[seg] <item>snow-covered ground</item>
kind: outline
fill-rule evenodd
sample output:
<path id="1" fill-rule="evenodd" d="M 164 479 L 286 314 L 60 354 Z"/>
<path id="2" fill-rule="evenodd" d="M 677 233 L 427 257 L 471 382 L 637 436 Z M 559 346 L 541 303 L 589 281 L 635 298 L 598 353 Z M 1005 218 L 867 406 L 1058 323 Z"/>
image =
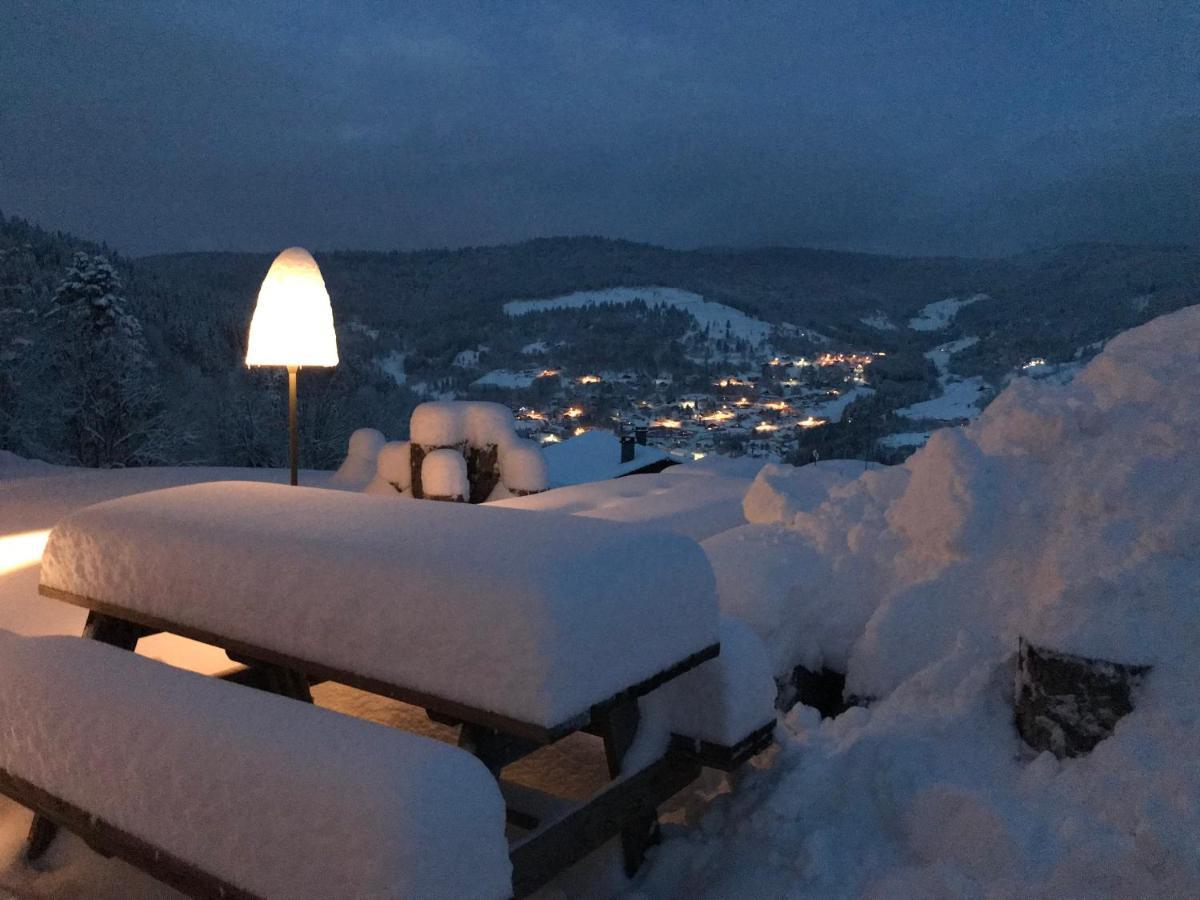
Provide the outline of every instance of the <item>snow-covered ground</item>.
<path id="1" fill-rule="evenodd" d="M 877 440 L 880 445 L 890 448 L 915 447 L 921 446 L 928 440 L 933 432 L 927 431 L 919 432 L 900 432 L 887 435 Z"/>
<path id="2" fill-rule="evenodd" d="M 555 881 L 542 896 L 735 897 L 1200 897 L 1200 682 L 1194 652 L 1200 641 L 1200 482 L 1195 476 L 1200 433 L 1199 307 L 1192 307 L 1117 337 L 1067 385 L 1019 377 L 968 426 L 941 429 L 903 465 L 888 468 L 831 460 L 796 469 L 716 459 L 663 472 L 547 492 L 504 505 L 650 523 L 699 539 L 714 572 L 722 611 L 765 641 L 777 674 L 798 663 L 846 671 L 848 691 L 872 701 L 828 720 L 802 705 L 781 718 L 774 747 L 732 777 L 711 775 L 676 799 L 664 813 L 664 841 L 632 884 L 623 883 L 610 856 L 596 856 Z M 227 470 L 52 471 L 0 458 L 0 625 L 28 633 L 77 632 L 82 615 L 36 596 L 38 535 L 68 511 L 97 500 L 170 484 L 239 476 Z M 1019 636 L 1065 652 L 1152 666 L 1130 714 L 1086 757 L 1060 760 L 1025 748 L 1012 725 L 1014 658 Z M 173 896 L 117 863 L 103 862 L 76 842 L 59 847 L 46 874 L 24 872 L 13 862 L 27 816 L 9 803 L 0 807 L 0 876 L 20 892 L 57 896 Z M 323 703 L 428 730 L 434 727 L 399 710 L 382 711 L 357 695 L 333 694 Z M 548 767 L 574 771 L 596 749 L 585 736 L 551 756 Z M 278 472 L 239 475 L 278 481 Z"/>
<path id="3" fill-rule="evenodd" d="M 878 330 L 889 331 L 897 330 L 897 327 L 884 313 L 878 312 L 870 316 L 860 318 L 861 323 Z"/>
<path id="4" fill-rule="evenodd" d="M 936 397 L 896 410 L 897 414 L 908 418 L 952 422 L 972 419 L 980 413 L 984 401 L 990 397 L 990 389 L 985 380 L 978 376 L 962 378 L 949 373 L 949 362 L 952 355 L 978 343 L 978 337 L 970 336 L 940 345 L 923 355 L 937 366 L 941 394 Z"/>
<path id="5" fill-rule="evenodd" d="M 707 329 L 710 338 L 715 340 L 726 338 L 727 330 L 730 337 L 748 341 L 752 345 L 766 344 L 772 327 L 766 322 L 752 317 L 741 311 L 723 304 L 708 301 L 698 294 L 674 288 L 662 287 L 619 288 L 577 292 L 552 299 L 510 301 L 503 306 L 505 314 L 512 316 L 563 308 L 578 308 L 596 305 L 624 305 L 641 299 L 649 306 L 668 306 L 680 309 L 692 316 L 701 332 Z"/>
<path id="6" fill-rule="evenodd" d="M 540 376 L 540 370 L 515 371 L 508 369 L 496 369 L 488 372 L 473 382 L 473 386 L 489 386 L 512 389 L 527 388 Z"/>
<path id="7" fill-rule="evenodd" d="M 988 299 L 986 295 L 978 294 L 968 298 L 948 298 L 930 303 L 923 307 L 908 323 L 909 328 L 916 331 L 936 331 L 946 328 L 954 319 L 961 309 L 971 304 Z"/>
<path id="8" fill-rule="evenodd" d="M 840 422 L 845 409 L 852 403 L 862 397 L 869 396 L 875 393 L 874 389 L 860 386 L 843 391 L 838 397 L 811 406 L 805 405 L 805 412 L 810 416 L 821 419 L 826 419 L 831 422 Z"/>
<path id="9" fill-rule="evenodd" d="M 376 363 L 382 371 L 392 379 L 397 386 L 404 386 L 407 382 L 407 375 L 404 367 L 405 359 L 405 353 L 398 351 L 394 351 L 385 356 L 377 359 Z"/>

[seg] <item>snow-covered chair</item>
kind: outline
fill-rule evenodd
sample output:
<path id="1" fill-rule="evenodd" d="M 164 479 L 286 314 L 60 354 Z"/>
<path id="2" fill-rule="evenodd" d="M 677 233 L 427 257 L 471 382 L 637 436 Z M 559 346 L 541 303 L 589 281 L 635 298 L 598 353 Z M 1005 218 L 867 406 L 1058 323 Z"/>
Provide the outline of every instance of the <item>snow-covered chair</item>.
<path id="1" fill-rule="evenodd" d="M 423 707 L 437 720 L 462 726 L 460 740 L 497 775 L 506 764 L 577 730 L 603 735 L 613 786 L 564 819 L 537 828 L 514 854 L 517 893 L 530 889 L 607 838 L 614 821 L 623 829 L 627 869 L 635 868 L 654 825 L 655 807 L 698 775 L 704 740 L 663 741 L 630 777 L 625 758 L 639 729 L 639 700 L 718 655 L 720 635 L 714 578 L 702 548 L 689 538 L 647 527 L 564 515 L 449 504 L 403 504 L 363 494 L 255 483 L 211 483 L 144 493 L 84 508 L 61 521 L 51 533 L 42 561 L 42 594 L 90 609 L 90 636 L 130 649 L 146 634 L 165 630 L 221 647 L 258 677 L 245 679 L 304 700 L 312 681 L 331 680 Z M 766 722 L 725 758 L 731 766 L 770 739 Z"/>
<path id="2" fill-rule="evenodd" d="M 547 468 L 539 446 L 518 436 L 511 410 L 500 404 L 476 401 L 434 401 L 420 404 L 414 409 L 410 423 L 408 490 L 414 498 L 482 503 L 492 497 L 499 486 L 504 489 L 502 496 L 522 496 L 543 491 L 548 487 Z"/>
<path id="3" fill-rule="evenodd" d="M 504 801 L 490 772 L 467 752 L 439 742 L 178 669 L 98 643 L 71 637 L 28 638 L 0 631 L 0 717 L 6 733 L 0 744 L 0 791 L 79 836 L 101 853 L 118 857 L 192 896 L 233 898 L 444 897 L 505 898 L 513 893 Z M 34 827 L 32 851 L 42 850 L 52 829 Z"/>

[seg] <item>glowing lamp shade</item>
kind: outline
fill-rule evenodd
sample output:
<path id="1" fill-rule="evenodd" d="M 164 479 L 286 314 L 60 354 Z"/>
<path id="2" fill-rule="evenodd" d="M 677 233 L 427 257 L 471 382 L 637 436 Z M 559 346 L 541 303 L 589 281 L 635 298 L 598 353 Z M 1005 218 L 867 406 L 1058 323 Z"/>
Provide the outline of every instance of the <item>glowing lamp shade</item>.
<path id="1" fill-rule="evenodd" d="M 247 366 L 307 366 L 330 367 L 338 364 L 337 345 L 330 299 L 317 263 L 307 251 L 297 246 L 280 253 L 273 262 L 261 286 L 249 333 L 246 361 Z"/>

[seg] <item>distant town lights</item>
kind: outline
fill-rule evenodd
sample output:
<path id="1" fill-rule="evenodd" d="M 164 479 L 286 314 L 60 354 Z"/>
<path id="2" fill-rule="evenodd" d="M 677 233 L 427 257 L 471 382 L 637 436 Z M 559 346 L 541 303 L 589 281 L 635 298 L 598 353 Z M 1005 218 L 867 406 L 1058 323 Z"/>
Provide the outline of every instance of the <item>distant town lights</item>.
<path id="1" fill-rule="evenodd" d="M 563 414 L 565 418 L 580 418 L 583 414 L 583 409 L 573 406 L 565 410 Z"/>

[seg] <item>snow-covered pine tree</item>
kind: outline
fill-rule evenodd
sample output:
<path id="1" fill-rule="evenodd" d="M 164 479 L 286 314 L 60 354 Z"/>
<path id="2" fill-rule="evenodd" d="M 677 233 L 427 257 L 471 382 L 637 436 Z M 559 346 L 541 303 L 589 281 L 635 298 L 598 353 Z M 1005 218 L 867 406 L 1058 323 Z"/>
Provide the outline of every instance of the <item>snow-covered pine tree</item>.
<path id="1" fill-rule="evenodd" d="M 173 442 L 163 420 L 161 398 L 153 378 L 154 365 L 149 358 L 140 322 L 126 307 L 120 279 L 110 261 L 101 256 L 78 252 L 55 293 L 47 318 L 55 352 L 50 366 L 56 400 L 53 407 L 61 417 L 62 440 L 56 444 L 64 450 L 69 462 L 92 467 L 120 467 L 164 462 Z"/>

